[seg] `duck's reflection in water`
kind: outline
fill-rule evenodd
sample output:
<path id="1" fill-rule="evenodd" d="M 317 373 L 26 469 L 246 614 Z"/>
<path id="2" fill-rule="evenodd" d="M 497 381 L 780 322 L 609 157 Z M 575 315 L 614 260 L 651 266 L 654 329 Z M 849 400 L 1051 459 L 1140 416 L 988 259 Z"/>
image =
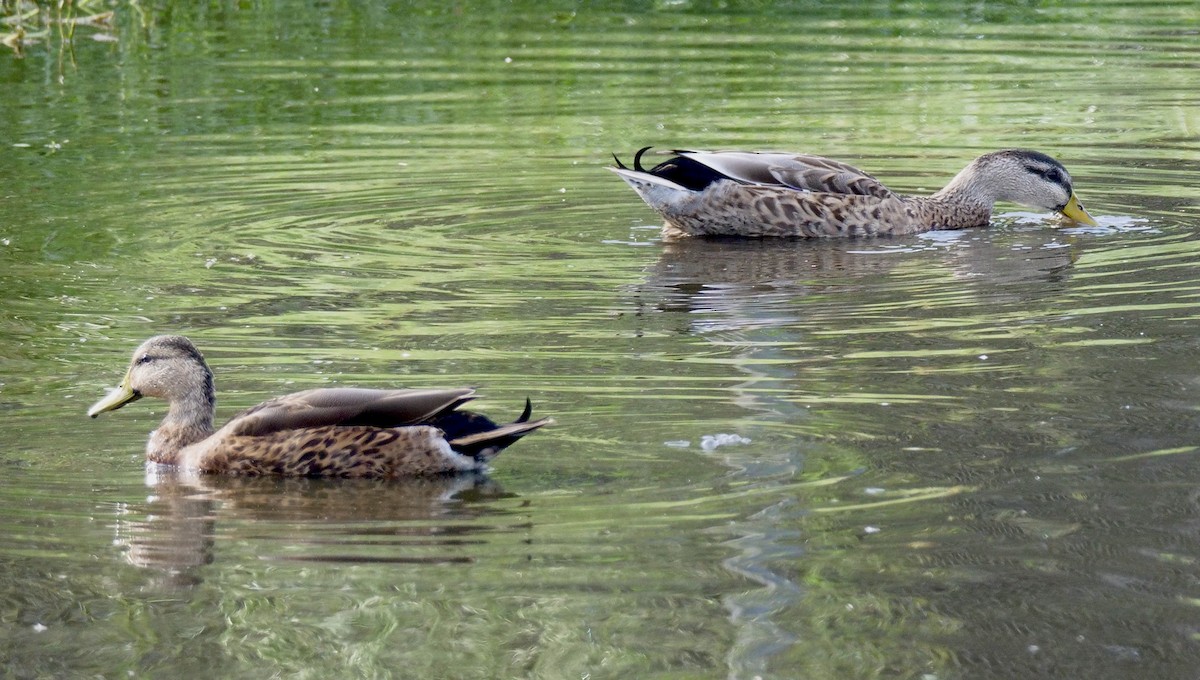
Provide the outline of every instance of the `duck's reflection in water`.
<path id="1" fill-rule="evenodd" d="M 684 239 L 664 242 L 661 257 L 647 269 L 646 281 L 637 287 L 642 295 L 655 291 L 680 293 L 687 297 L 703 294 L 706 301 L 723 296 L 744 296 L 776 291 L 796 295 L 842 292 L 872 291 L 879 295 L 878 285 L 894 276 L 926 275 L 932 279 L 944 274 L 947 283 L 958 282 L 966 291 L 979 291 L 982 284 L 990 290 L 1011 283 L 1041 281 L 1052 284 L 1065 281 L 1082 248 L 1071 238 L 1054 231 L 1003 234 L 1003 238 L 977 230 L 933 232 L 903 239 L 874 239 L 815 241 L 770 239 Z M 899 292 L 903 284 L 890 283 L 888 287 Z"/>
<path id="2" fill-rule="evenodd" d="M 205 475 L 149 467 L 146 481 L 150 492 L 144 505 L 127 505 L 117 523 L 117 540 L 130 564 L 156 571 L 160 586 L 185 587 L 201 583 L 206 565 L 213 564 L 222 543 L 253 542 L 254 558 L 264 560 L 358 563 L 436 563 L 473 562 L 470 545 L 484 542 L 480 534 L 497 529 L 493 523 L 471 521 L 485 515 L 503 513 L 491 501 L 511 497 L 486 475 L 478 473 L 389 480 L 336 480 Z"/>

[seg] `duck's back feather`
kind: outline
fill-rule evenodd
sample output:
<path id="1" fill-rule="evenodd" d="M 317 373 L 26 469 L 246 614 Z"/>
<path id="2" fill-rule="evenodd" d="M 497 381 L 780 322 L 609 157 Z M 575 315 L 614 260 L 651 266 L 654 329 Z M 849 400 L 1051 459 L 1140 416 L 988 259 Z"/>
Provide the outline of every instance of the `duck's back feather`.
<path id="1" fill-rule="evenodd" d="M 290 394 L 266 401 L 234 417 L 225 427 L 230 435 L 259 436 L 281 431 L 328 426 L 368 426 L 385 428 L 427 422 L 453 410 L 474 398 L 475 390 L 467 388 L 444 390 L 385 390 L 354 388 L 323 388 Z"/>
<path id="2" fill-rule="evenodd" d="M 695 163 L 722 177 L 748 184 L 783 187 L 812 192 L 870 196 L 885 198 L 894 197 L 894 193 L 869 174 L 849 164 L 816 155 L 760 152 L 710 152 L 676 151 L 679 157 Z"/>

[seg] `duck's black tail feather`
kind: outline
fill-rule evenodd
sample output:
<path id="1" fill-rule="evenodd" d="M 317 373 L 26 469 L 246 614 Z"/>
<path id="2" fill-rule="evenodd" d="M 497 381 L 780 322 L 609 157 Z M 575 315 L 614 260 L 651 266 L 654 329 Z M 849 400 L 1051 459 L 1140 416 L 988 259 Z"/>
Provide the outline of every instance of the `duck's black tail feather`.
<path id="1" fill-rule="evenodd" d="M 694 191 L 701 191 L 714 182 L 731 178 L 722 173 L 685 155 L 685 151 L 674 151 L 677 155 L 662 162 L 647 170 L 641 165 L 641 157 L 653 147 L 644 147 L 635 153 L 633 164 L 634 170 L 666 179 Z M 619 169 L 629 170 L 614 153 L 613 156 Z"/>
<path id="2" fill-rule="evenodd" d="M 484 461 L 489 460 L 526 434 L 553 422 L 549 417 L 530 421 L 532 408 L 531 401 L 527 398 L 525 407 L 520 417 L 511 423 L 503 425 L 499 425 L 483 415 L 466 411 L 456 411 L 439 417 L 428 423 L 443 430 L 450 445 L 456 452 Z"/>

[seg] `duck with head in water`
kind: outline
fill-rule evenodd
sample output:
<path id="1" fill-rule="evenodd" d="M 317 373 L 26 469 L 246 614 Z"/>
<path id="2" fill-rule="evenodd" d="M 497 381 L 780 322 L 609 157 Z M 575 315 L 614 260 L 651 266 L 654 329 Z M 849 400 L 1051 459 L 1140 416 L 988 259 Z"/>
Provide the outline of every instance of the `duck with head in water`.
<path id="1" fill-rule="evenodd" d="M 939 191 L 930 196 L 908 196 L 893 192 L 872 176 L 848 164 L 818 156 L 786 153 L 674 151 L 669 159 L 647 170 L 640 163 L 648 147 L 637 152 L 632 170 L 614 156 L 618 167 L 609 168 L 626 181 L 650 207 L 667 220 L 663 230 L 671 236 L 842 237 L 913 234 L 936 229 L 958 229 L 988 226 L 995 202 L 1003 201 L 1057 212 L 1082 224 L 1097 225 L 1075 196 L 1070 175 L 1060 161 L 1037 151 L 1010 149 L 984 154 L 973 161 Z"/>

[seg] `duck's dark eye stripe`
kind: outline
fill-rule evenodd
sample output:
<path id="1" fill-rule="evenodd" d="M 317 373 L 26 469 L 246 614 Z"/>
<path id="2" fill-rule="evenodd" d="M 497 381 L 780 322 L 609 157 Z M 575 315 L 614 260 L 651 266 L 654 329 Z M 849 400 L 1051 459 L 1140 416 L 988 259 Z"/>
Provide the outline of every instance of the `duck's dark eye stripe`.
<path id="1" fill-rule="evenodd" d="M 1024 169 L 1030 173 L 1038 176 L 1048 181 L 1059 185 L 1069 190 L 1069 186 L 1063 173 L 1056 168 L 1052 167 L 1048 168 L 1043 168 L 1031 165 L 1023 165 Z"/>
<path id="2" fill-rule="evenodd" d="M 1031 174 L 1033 174 L 1045 178 L 1047 177 L 1047 171 L 1042 169 L 1036 166 L 1030 165 L 1024 165 L 1024 169 Z"/>

